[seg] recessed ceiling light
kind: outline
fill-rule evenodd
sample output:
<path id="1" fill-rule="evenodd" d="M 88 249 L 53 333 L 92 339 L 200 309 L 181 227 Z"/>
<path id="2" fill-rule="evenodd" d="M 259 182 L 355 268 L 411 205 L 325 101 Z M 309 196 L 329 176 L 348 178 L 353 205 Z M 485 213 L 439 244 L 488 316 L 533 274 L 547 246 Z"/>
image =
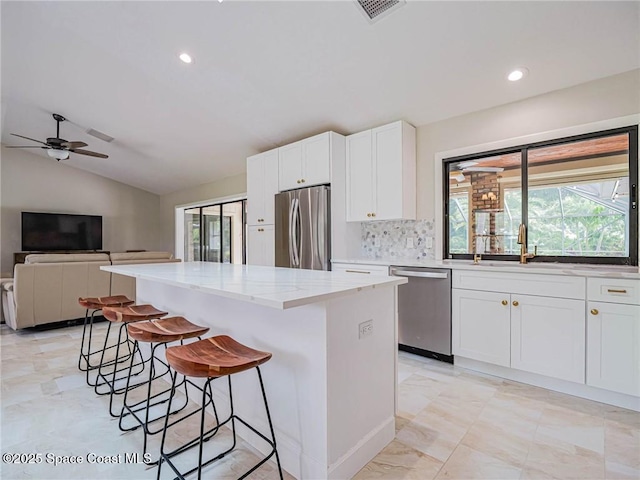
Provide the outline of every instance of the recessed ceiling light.
<path id="1" fill-rule="evenodd" d="M 189 64 L 192 63 L 192 58 L 189 54 L 185 53 L 181 53 L 179 56 L 180 60 L 185 63 Z"/>
<path id="2" fill-rule="evenodd" d="M 519 67 L 508 74 L 507 78 L 511 81 L 516 81 L 520 80 L 526 76 L 528 72 L 528 69 L 524 67 Z"/>

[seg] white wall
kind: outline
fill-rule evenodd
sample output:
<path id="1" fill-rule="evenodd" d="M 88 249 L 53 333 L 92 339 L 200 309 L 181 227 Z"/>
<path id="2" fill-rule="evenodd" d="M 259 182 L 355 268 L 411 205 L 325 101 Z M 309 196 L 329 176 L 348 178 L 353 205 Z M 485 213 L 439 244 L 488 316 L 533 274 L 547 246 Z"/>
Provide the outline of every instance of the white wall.
<path id="1" fill-rule="evenodd" d="M 246 173 L 238 175 L 222 179 L 190 188 L 163 195 L 160 198 L 160 220 L 162 228 L 161 233 L 161 250 L 166 251 L 175 252 L 175 207 L 192 204 L 203 204 L 210 200 L 234 196 L 243 196 L 246 192 Z"/>
<path id="2" fill-rule="evenodd" d="M 434 181 L 434 157 L 436 153 L 461 148 L 600 121 L 640 113 L 640 69 L 594 81 L 520 101 L 422 126 L 417 129 L 417 217 L 423 219 L 432 219 L 436 217 L 434 197 L 436 185 Z M 523 81 L 536 81 L 532 75 Z"/>
<path id="3" fill-rule="evenodd" d="M 122 251 L 129 249 L 159 250 L 162 244 L 159 237 L 160 227 L 160 199 L 157 195 L 90 173 L 69 166 L 62 162 L 32 154 L 24 150 L 2 148 L 0 152 L 0 182 L 1 230 L 0 237 L 1 263 L 0 270 L 4 276 L 13 270 L 13 253 L 21 250 L 21 211 L 90 214 L 103 216 L 103 250 Z"/>

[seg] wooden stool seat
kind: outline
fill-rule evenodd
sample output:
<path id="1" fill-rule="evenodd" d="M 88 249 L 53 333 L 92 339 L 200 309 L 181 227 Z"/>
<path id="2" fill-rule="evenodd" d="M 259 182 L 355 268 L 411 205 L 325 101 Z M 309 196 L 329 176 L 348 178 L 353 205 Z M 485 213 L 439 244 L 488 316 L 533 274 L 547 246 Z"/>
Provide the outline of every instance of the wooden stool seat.
<path id="1" fill-rule="evenodd" d="M 135 302 L 124 295 L 114 295 L 116 296 L 98 297 L 82 297 L 78 299 L 79 304 L 87 309 L 99 310 L 105 307 L 121 307 L 130 305 Z"/>
<path id="2" fill-rule="evenodd" d="M 226 335 L 220 335 L 195 342 L 185 345 L 168 347 L 166 351 L 166 358 L 172 368 L 183 375 L 197 377 L 218 377 L 241 372 L 258 366 L 266 362 L 272 357 L 271 353 L 256 350 L 243 345 Z"/>
<path id="3" fill-rule="evenodd" d="M 127 325 L 129 337 L 140 342 L 167 343 L 201 336 L 208 332 L 209 328 L 193 324 L 185 318 L 180 316 L 158 319 L 149 322 L 133 323 Z"/>
<path id="4" fill-rule="evenodd" d="M 120 322 L 125 323 L 156 319 L 166 316 L 168 312 L 163 311 L 156 309 L 153 305 L 146 304 L 142 305 L 134 305 L 119 307 L 103 307 L 103 316 L 108 320 L 112 322 Z"/>

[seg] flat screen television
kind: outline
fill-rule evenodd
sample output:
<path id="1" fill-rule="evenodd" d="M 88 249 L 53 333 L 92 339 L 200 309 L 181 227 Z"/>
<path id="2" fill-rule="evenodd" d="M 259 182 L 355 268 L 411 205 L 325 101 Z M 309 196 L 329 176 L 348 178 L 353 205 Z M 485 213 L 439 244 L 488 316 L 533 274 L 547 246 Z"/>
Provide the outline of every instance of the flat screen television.
<path id="1" fill-rule="evenodd" d="M 102 217 L 93 215 L 22 212 L 22 251 L 85 250 L 102 250 Z"/>

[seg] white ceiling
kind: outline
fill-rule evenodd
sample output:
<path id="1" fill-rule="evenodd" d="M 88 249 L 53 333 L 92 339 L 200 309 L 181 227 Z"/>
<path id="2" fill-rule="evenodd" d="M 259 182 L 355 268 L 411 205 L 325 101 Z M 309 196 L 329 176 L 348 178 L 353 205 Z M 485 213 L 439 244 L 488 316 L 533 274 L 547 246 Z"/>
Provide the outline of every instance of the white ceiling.
<path id="1" fill-rule="evenodd" d="M 413 0 L 378 22 L 370 25 L 353 1 L 309 1 L 283 2 L 226 0 L 201 2 L 16 2 L 2 1 L 2 143 L 13 145 L 29 143 L 8 135 L 12 132 L 42 140 L 55 134 L 55 123 L 49 114 L 56 111 L 71 120 L 61 126 L 61 137 L 90 144 L 86 148 L 111 155 L 107 160 L 74 155 L 66 163 L 161 195 L 243 172 L 247 156 L 330 129 L 347 134 L 402 118 L 418 126 L 626 71 L 640 67 L 640 2 L 421 2 Z M 508 83 L 504 77 L 513 66 L 527 66 L 531 74 L 519 83 Z M 90 127 L 116 138 L 111 145 L 84 133 Z M 176 56 L 186 50 L 196 59 L 192 65 L 182 64 Z"/>

